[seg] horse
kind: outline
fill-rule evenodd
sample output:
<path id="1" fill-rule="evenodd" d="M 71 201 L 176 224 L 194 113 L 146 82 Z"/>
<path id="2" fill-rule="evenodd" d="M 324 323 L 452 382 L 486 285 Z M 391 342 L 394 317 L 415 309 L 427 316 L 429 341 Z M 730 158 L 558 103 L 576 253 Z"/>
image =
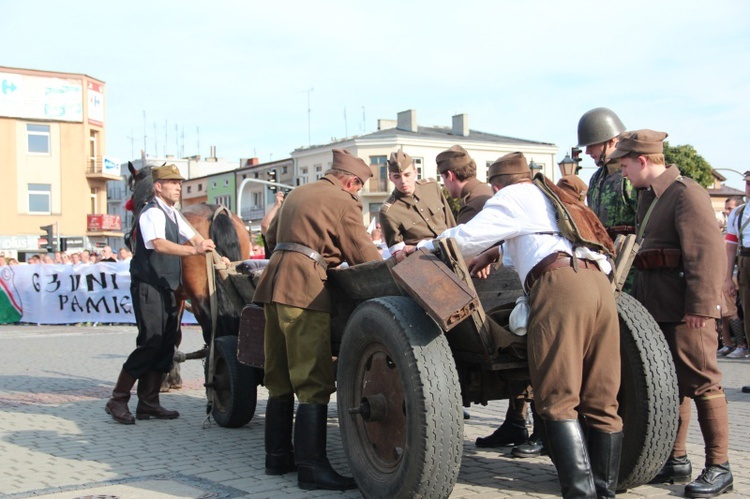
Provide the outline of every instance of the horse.
<path id="1" fill-rule="evenodd" d="M 251 249 L 250 235 L 242 219 L 221 205 L 205 204 L 199 204 L 184 207 L 180 212 L 198 234 L 215 242 L 217 254 L 233 261 L 250 259 Z M 212 320 L 210 303 L 209 276 L 207 270 L 206 257 L 202 255 L 182 257 L 182 282 L 175 295 L 182 311 L 186 300 L 190 300 L 191 310 L 202 329 L 203 337 L 206 344 L 210 344 L 212 333 Z M 131 208 L 134 216 L 133 227 L 124 239 L 129 248 L 134 241 L 138 217 L 143 208 L 153 196 L 153 183 L 151 175 L 151 166 L 145 166 L 137 171 L 129 161 L 128 167 L 131 174 L 128 180 L 128 186 L 133 195 L 126 206 Z M 239 330 L 241 307 L 237 307 L 228 283 L 215 277 L 217 310 L 216 337 L 227 335 L 236 335 Z M 175 345 L 179 346 L 181 339 L 181 331 Z"/>

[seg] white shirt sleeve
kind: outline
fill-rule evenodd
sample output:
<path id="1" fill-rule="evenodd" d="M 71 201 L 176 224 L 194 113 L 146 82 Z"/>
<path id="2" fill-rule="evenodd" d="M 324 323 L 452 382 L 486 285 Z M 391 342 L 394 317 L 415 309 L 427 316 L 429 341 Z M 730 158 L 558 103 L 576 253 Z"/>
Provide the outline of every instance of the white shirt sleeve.
<path id="1" fill-rule="evenodd" d="M 142 212 L 139 218 L 139 229 L 146 248 L 152 250 L 154 249 L 153 240 L 156 239 L 166 239 L 166 217 L 162 210 L 155 208 L 151 208 Z"/>

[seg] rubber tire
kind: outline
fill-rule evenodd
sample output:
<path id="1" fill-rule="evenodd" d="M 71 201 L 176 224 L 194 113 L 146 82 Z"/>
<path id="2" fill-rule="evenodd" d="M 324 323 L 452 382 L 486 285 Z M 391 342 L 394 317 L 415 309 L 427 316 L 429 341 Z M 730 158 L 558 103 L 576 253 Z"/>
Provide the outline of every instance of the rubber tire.
<path id="1" fill-rule="evenodd" d="M 257 400 L 257 386 L 259 382 L 256 369 L 242 364 L 237 359 L 237 336 L 222 336 L 215 339 L 214 403 L 212 408 L 211 415 L 218 425 L 227 428 L 239 428 L 251 421 L 255 412 Z M 208 371 L 206 367 L 206 378 L 208 378 Z"/>
<path id="2" fill-rule="evenodd" d="M 623 420 L 624 432 L 620 471 L 617 490 L 621 491 L 647 483 L 656 475 L 668 458 L 676 438 L 679 406 L 676 373 L 670 349 L 659 326 L 643 305 L 630 295 L 622 294 L 617 304 L 620 319 L 622 374 L 619 396 L 619 413 Z"/>
<path id="3" fill-rule="evenodd" d="M 359 305 L 352 314 L 344 331 L 339 358 L 337 402 L 342 442 L 353 475 L 364 497 L 412 498 L 417 497 L 443 498 L 449 496 L 458 478 L 463 448 L 463 415 L 458 377 L 451 351 L 446 338 L 438 327 L 410 297 L 384 297 L 370 300 Z M 403 398 L 402 414 L 407 427 L 399 432 L 405 440 L 404 447 L 394 454 L 396 463 L 385 463 L 376 454 L 374 443 L 370 441 L 361 416 L 349 414 L 349 408 L 359 407 L 363 376 L 359 375 L 359 368 L 367 365 L 366 352 L 374 348 L 388 355 L 387 367 L 398 370 L 390 375 L 400 381 Z"/>

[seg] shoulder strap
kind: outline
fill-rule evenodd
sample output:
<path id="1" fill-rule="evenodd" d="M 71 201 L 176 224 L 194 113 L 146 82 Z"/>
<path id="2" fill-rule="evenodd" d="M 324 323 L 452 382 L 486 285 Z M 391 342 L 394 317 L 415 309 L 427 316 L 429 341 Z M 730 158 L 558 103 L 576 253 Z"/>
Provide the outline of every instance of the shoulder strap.
<path id="1" fill-rule="evenodd" d="M 750 216 L 744 223 L 740 224 L 747 204 L 741 206 L 737 216 L 738 236 L 739 243 L 738 250 L 742 247 L 742 234 L 744 230 L 750 222 Z"/>
<path id="2" fill-rule="evenodd" d="M 659 199 L 658 195 L 651 203 L 642 221 L 639 226 L 636 243 L 639 244 L 643 241 L 643 234 L 647 225 L 651 215 Z"/>

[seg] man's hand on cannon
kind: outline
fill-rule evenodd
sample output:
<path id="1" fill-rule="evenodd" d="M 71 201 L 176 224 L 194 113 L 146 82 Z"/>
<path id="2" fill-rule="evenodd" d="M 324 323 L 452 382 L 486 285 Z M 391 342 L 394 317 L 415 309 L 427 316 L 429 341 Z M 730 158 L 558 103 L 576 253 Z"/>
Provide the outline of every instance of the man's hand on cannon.
<path id="1" fill-rule="evenodd" d="M 471 275 L 477 277 L 484 279 L 488 277 L 491 269 L 491 265 L 499 260 L 499 246 L 488 250 L 478 255 L 469 262 L 468 269 Z"/>

